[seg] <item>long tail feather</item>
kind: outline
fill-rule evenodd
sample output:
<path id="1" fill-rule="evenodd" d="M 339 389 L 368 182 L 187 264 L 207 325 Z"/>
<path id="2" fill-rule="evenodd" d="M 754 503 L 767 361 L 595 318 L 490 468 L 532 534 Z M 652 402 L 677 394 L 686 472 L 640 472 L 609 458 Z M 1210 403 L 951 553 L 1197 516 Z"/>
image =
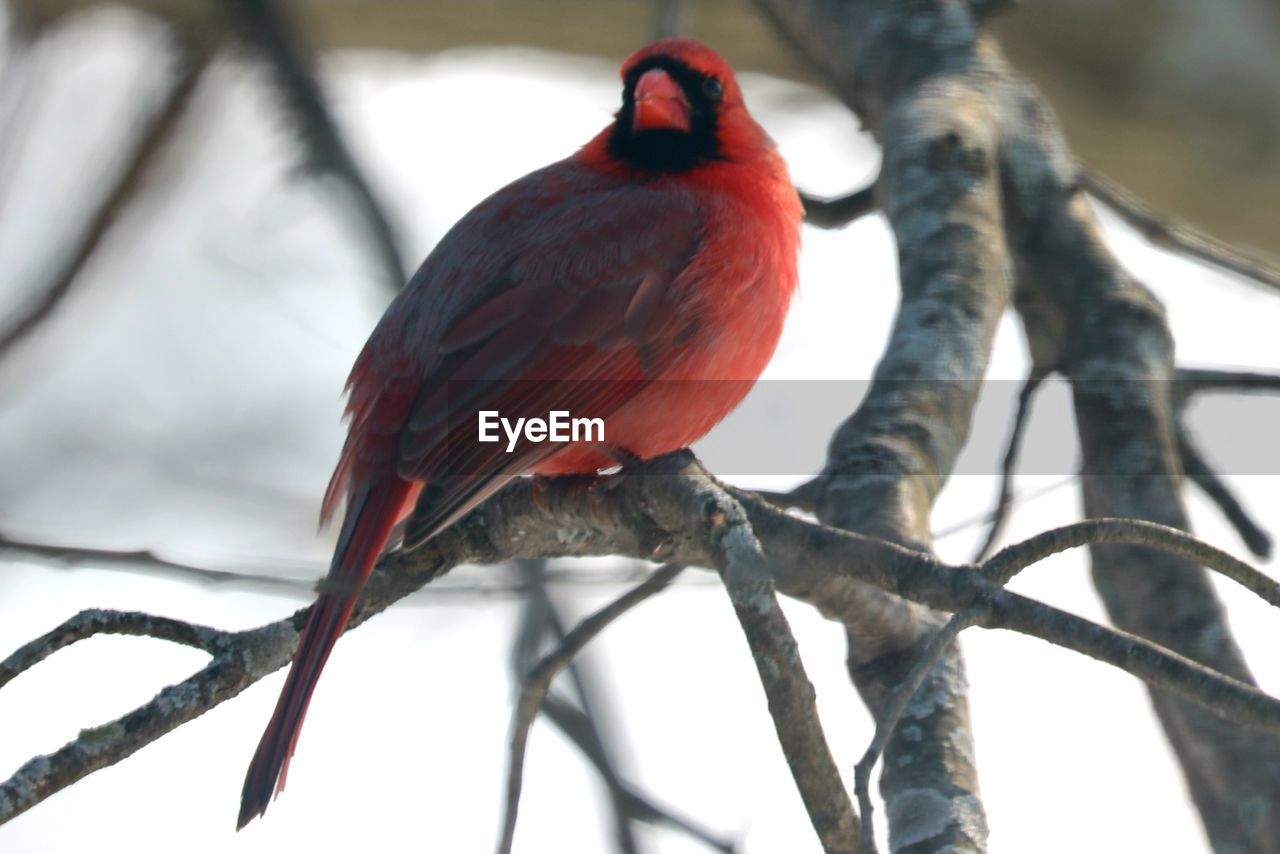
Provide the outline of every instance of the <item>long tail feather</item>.
<path id="1" fill-rule="evenodd" d="M 352 496 L 324 588 L 312 610 L 278 702 L 249 767 L 243 789 L 237 829 L 243 828 L 250 820 L 264 814 L 273 796 L 283 790 L 288 767 L 306 711 L 320 674 L 333 647 L 347 625 L 358 598 L 412 490 L 412 483 L 396 479 L 361 488 Z"/>

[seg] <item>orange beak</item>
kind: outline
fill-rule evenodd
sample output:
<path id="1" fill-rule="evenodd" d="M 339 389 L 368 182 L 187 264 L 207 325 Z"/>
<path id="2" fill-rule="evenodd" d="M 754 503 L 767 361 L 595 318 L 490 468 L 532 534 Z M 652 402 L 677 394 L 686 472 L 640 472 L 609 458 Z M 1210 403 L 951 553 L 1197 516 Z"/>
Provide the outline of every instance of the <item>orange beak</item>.
<path id="1" fill-rule="evenodd" d="M 690 104 L 683 91 L 667 72 L 658 67 L 644 73 L 636 83 L 634 92 L 635 108 L 633 123 L 633 131 L 658 130 L 662 129 L 689 132 L 691 128 Z"/>

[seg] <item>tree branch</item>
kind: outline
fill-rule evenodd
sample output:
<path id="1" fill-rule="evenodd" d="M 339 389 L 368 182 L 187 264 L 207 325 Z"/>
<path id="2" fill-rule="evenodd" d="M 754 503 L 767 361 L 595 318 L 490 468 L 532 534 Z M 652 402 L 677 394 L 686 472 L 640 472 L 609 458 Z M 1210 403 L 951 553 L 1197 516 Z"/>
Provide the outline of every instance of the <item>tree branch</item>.
<path id="1" fill-rule="evenodd" d="M 215 655 L 230 641 L 230 633 L 182 621 L 136 612 L 89 609 L 79 613 L 56 628 L 20 648 L 0 663 L 0 688 L 18 675 L 39 663 L 54 653 L 74 643 L 100 634 L 142 636 L 179 643 Z"/>
<path id="2" fill-rule="evenodd" d="M 1033 369 L 1020 391 L 1017 408 L 1005 455 L 1002 461 L 1000 488 L 996 506 L 992 516 L 987 536 L 973 558 L 974 562 L 980 562 L 986 558 L 1002 533 L 1013 498 L 1012 484 L 1024 432 L 1034 395 L 1047 375 L 1039 369 Z"/>
<path id="3" fill-rule="evenodd" d="M 877 203 L 875 197 L 875 184 L 863 189 L 839 198 L 827 199 L 801 193 L 801 199 L 804 207 L 805 223 L 824 229 L 838 229 L 877 210 Z"/>
<path id="4" fill-rule="evenodd" d="M 163 102 L 148 119 L 135 141 L 127 162 L 111 188 L 93 210 L 88 222 L 73 249 L 60 259 L 44 285 L 38 289 L 39 297 L 0 336 L 0 359 L 35 331 L 58 307 L 71 292 L 83 268 L 127 206 L 137 195 L 152 164 L 173 135 L 187 109 L 208 64 L 209 55 L 201 45 L 183 41 L 178 47 L 180 53 L 175 77 Z"/>
<path id="5" fill-rule="evenodd" d="M 834 761 L 816 710 L 816 698 L 788 623 L 781 610 L 760 544 L 741 505 L 713 482 L 703 511 L 713 531 L 718 534 L 723 578 L 734 609 L 752 652 L 782 749 L 811 821 L 826 854 L 858 854 L 859 822 Z"/>
<path id="6" fill-rule="evenodd" d="M 524 757 L 530 729 L 555 677 L 569 665 L 584 646 L 612 622 L 633 607 L 666 588 L 685 568 L 677 565 L 667 565 L 658 569 L 642 583 L 583 621 L 567 635 L 558 648 L 541 659 L 526 675 L 513 714 L 507 786 L 502 834 L 497 849 L 501 854 L 509 854 L 513 842 L 522 784 Z"/>
<path id="7" fill-rule="evenodd" d="M 1253 554 L 1263 560 L 1268 560 L 1272 552 L 1272 541 L 1270 535 L 1253 520 L 1243 506 L 1205 459 L 1192 439 L 1188 429 L 1180 416 L 1177 431 L 1178 447 L 1185 473 L 1220 510 Z"/>
<path id="8" fill-rule="evenodd" d="M 1102 175 L 1084 170 L 1079 177 L 1081 187 L 1111 210 L 1155 246 L 1180 253 L 1230 272 L 1247 280 L 1280 291 L 1280 271 L 1261 261 L 1248 257 L 1230 245 L 1206 234 L 1175 218 L 1161 215 L 1136 196 Z"/>
<path id="9" fill-rule="evenodd" d="M 368 181 L 345 141 L 328 107 L 312 66 L 311 58 L 297 36 L 297 27 L 289 24 L 279 3 L 274 0 L 235 0 L 230 6 L 246 42 L 254 48 L 273 73 L 276 84 L 294 121 L 312 169 L 334 175 L 347 185 L 353 196 L 358 214 L 363 219 L 377 251 L 388 286 L 397 291 L 407 282 L 407 276 L 397 238 L 389 220 Z"/>
<path id="10" fill-rule="evenodd" d="M 1189 523 L 1181 492 L 1183 463 L 1179 456 L 1172 337 L 1161 305 L 1145 286 L 1133 279 L 1109 252 L 1064 139 L 1049 108 L 1030 84 L 1011 78 L 997 107 L 1008 119 L 1004 160 L 1007 231 L 1019 272 L 1020 308 L 1029 341 L 1056 358 L 1049 358 L 1071 383 L 1082 454 L 1082 487 L 1086 516 L 1145 519 L 1185 530 Z M 1156 711 L 1181 765 L 1213 847 L 1278 854 L 1280 842 L 1280 738 L 1247 733 L 1169 691 L 1151 691 Z M 1095 583 L 1115 624 L 1243 683 L 1253 680 L 1231 633 L 1223 608 L 1202 568 L 1188 559 L 1114 544 L 1091 547 Z M 1262 802 L 1269 807 L 1246 822 L 1240 813 L 1241 804 Z"/>
<path id="11" fill-rule="evenodd" d="M 579 705 L 575 706 L 548 690 L 541 705 L 541 712 L 574 743 L 600 775 L 608 789 L 614 813 L 615 839 L 620 852 L 635 852 L 639 847 L 630 823 L 636 821 L 664 825 L 686 834 L 718 851 L 733 852 L 733 844 L 656 804 L 623 779 L 615 767 L 594 709 L 593 694 L 580 662 L 576 660 L 568 665 L 568 676 Z M 548 587 L 548 563 L 545 559 L 515 562 L 528 590 L 522 610 L 521 624 L 514 643 L 513 668 L 517 683 L 523 683 L 526 675 L 536 664 L 540 647 L 549 634 L 557 644 L 562 644 L 567 634 L 557 607 Z"/>
<path id="12" fill-rule="evenodd" d="M 1114 665 L 1154 685 L 1188 699 L 1231 722 L 1280 734 L 1280 702 L 1254 687 L 1204 667 L 1141 638 L 1102 627 L 1004 590 L 972 566 L 949 567 L 927 554 L 799 519 L 757 499 L 739 499 L 777 589 L 843 622 L 861 610 L 867 584 L 937 611 L 959 613 L 979 606 L 983 615 L 976 625 L 1010 629 L 1041 638 Z M 727 570 L 747 531 L 728 512 L 718 528 L 723 489 L 694 462 L 676 471 L 666 461 L 654 461 L 644 471 L 673 475 L 661 477 L 626 476 L 603 498 L 586 496 L 577 482 L 556 482 L 536 488 L 527 480 L 518 481 L 469 516 L 417 550 L 384 555 L 353 615 L 352 628 L 460 563 L 499 563 L 515 558 L 617 554 Z M 237 694 L 290 660 L 310 609 L 302 609 L 284 620 L 224 638 L 207 667 L 114 722 L 85 733 L 55 753 L 30 760 L 0 787 L 0 824 L 93 771 L 121 760 L 178 726 Z"/>

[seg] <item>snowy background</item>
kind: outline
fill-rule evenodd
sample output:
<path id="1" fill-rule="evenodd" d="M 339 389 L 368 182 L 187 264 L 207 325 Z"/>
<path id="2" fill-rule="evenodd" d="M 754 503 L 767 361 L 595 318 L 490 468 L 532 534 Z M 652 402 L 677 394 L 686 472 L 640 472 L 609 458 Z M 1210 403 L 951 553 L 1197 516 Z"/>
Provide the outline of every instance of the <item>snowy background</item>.
<path id="1" fill-rule="evenodd" d="M 88 606 L 149 611 L 226 628 L 251 627 L 290 613 L 310 600 L 305 582 L 324 572 L 333 532 L 315 535 L 317 506 L 342 438 L 339 391 L 350 363 L 390 296 L 335 185 L 305 179 L 261 71 L 223 59 L 149 184 L 55 317 L 0 365 L 0 531 L 13 538 L 115 549 L 145 548 L 198 566 L 300 579 L 296 594 L 211 586 L 0 553 L 0 656 Z M 507 661 L 519 603 L 507 594 L 474 594 L 507 569 L 462 570 L 342 639 L 317 692 L 283 798 L 241 834 L 232 831 L 244 770 L 284 678 L 279 673 L 115 767 L 100 771 L 0 828 L 0 851 L 276 851 L 281 850 L 490 851 L 496 838 L 511 700 Z M 1140 684 L 1121 673 L 1016 634 L 971 631 L 963 637 L 992 852 L 1204 851 L 1204 837 Z M 349 51 L 324 56 L 322 71 L 337 117 L 417 262 L 461 213 L 509 180 L 570 153 L 609 121 L 620 93 L 615 67 L 604 61 L 514 49 L 464 49 L 426 57 Z M 757 852 L 819 850 L 773 736 L 754 668 L 726 598 L 711 577 L 694 575 L 608 629 L 585 660 L 604 688 L 623 775 L 655 799 Z M 73 231 L 137 115 L 139 84 L 161 92 L 166 55 L 158 32 L 138 17 L 108 12 L 87 17 L 50 39 L 20 150 L 6 152 L 0 227 L 0 317 L 19 306 Z M 767 379 L 868 379 L 897 305 L 893 238 L 879 216 L 834 233 L 805 229 L 800 295 Z M 0 691 L 0 775 L 137 705 L 204 664 L 204 655 L 146 638 L 97 638 L 56 654 Z M 1277 367 L 1280 299 L 1149 248 L 1120 224 L 1107 231 L 1122 260 L 1166 301 L 1182 364 Z M 742 75 L 749 106 L 779 143 L 799 187 L 829 196 L 861 185 L 875 174 L 878 153 L 843 107 L 814 88 L 757 75 Z M 554 729 L 538 723 L 529 751 L 517 851 L 604 850 L 610 831 L 596 775 Z M 871 735 L 870 721 L 846 678 L 842 631 L 805 608 L 787 603 L 838 763 L 848 774 Z M 1280 620 L 1253 597 L 1221 584 L 1237 635 L 1264 689 L 1280 693 Z M 1008 541 L 1078 517 L 1080 503 L 1063 471 L 1022 476 Z M 1105 619 L 1079 552 L 1033 567 L 1013 587 L 1095 621 Z M 996 493 L 992 475 L 955 476 L 934 513 L 938 531 L 981 514 Z M 1265 525 L 1280 525 L 1280 477 L 1276 467 L 1228 478 Z M 1006 317 L 989 376 L 1017 381 L 1027 369 L 1020 330 Z M 1211 506 L 1187 491 L 1197 534 L 1239 555 L 1245 551 Z M 618 594 L 617 586 L 578 583 L 562 591 L 580 615 Z M 967 559 L 984 532 L 971 525 L 938 541 L 943 558 Z M 640 830 L 655 852 L 707 850 L 672 831 Z M 1268 436 L 1257 429 L 1203 436 L 1209 455 Z M 1067 393 L 1050 387 L 1037 426 L 1052 429 Z M 982 448 L 1003 442 L 983 426 Z"/>

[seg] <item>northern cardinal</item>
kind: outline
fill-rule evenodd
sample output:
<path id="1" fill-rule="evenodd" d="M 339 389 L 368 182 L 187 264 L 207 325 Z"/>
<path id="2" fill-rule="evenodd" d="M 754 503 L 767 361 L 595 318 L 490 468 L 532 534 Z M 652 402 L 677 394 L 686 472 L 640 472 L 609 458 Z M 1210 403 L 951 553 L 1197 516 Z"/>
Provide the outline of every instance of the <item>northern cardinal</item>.
<path id="1" fill-rule="evenodd" d="M 264 813 L 273 793 L 283 789 L 288 762 L 317 679 L 393 529 L 405 518 L 404 547 L 424 542 L 471 510 L 515 476 L 599 472 L 619 456 L 646 459 L 682 449 L 700 438 L 739 404 L 774 353 L 796 285 L 801 203 L 773 142 L 749 114 L 731 68 L 717 53 L 692 39 L 659 40 L 635 53 L 622 67 L 623 101 L 614 121 L 578 152 L 507 185 L 474 208 L 448 232 L 385 313 L 355 363 L 348 382 L 349 434 L 323 502 L 323 522 L 345 496 L 346 512 L 328 576 L 304 630 L 280 698 L 247 772 L 237 827 Z M 604 442 L 479 442 L 476 419 L 481 409 L 513 418 L 557 410 L 604 420 Z"/>

